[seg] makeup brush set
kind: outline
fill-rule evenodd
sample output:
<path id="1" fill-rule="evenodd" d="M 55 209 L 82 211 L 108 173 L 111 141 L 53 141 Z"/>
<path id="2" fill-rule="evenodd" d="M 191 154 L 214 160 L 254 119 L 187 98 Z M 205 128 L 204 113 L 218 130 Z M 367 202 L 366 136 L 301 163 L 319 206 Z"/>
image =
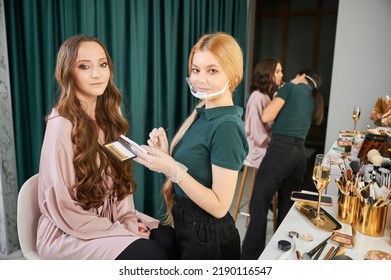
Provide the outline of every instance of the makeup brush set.
<path id="1" fill-rule="evenodd" d="M 382 157 L 377 150 L 373 149 L 366 154 L 367 161 L 363 161 L 359 159 L 354 159 L 350 161 L 347 157 L 342 157 L 343 163 L 339 165 L 342 177 L 334 179 L 339 190 L 338 205 L 338 220 L 347 224 L 355 223 L 357 230 L 362 233 L 371 236 L 383 236 L 385 227 L 388 207 L 387 207 L 391 200 L 391 161 Z"/>
<path id="2" fill-rule="evenodd" d="M 353 259 L 345 254 L 345 244 L 334 238 L 335 233 L 334 233 L 318 244 L 314 248 L 309 251 L 302 254 L 300 249 L 299 242 L 299 233 L 294 231 L 290 231 L 288 235 L 292 239 L 293 245 L 292 247 L 290 242 L 286 240 L 279 240 L 279 249 L 284 253 L 280 256 L 279 260 L 285 260 L 289 259 L 290 255 L 294 252 L 295 258 L 297 260 L 349 260 Z M 331 239 L 332 243 L 331 246 L 328 241 Z M 324 249 L 330 245 L 326 252 Z"/>

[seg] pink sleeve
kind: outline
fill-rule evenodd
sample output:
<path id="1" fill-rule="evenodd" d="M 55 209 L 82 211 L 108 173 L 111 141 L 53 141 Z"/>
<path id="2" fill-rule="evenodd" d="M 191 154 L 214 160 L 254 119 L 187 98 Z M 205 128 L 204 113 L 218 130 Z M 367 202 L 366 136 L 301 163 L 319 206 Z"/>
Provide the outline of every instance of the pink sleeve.
<path id="1" fill-rule="evenodd" d="M 251 95 L 247 103 L 246 109 L 245 120 L 245 128 L 247 136 L 256 147 L 266 148 L 269 141 L 270 134 L 270 130 L 272 126 L 273 122 L 269 122 L 265 123 L 262 122 L 262 114 L 264 109 L 270 101 L 270 99 L 268 96 L 255 91 Z"/>
<path id="2" fill-rule="evenodd" d="M 134 227 L 135 223 L 139 220 L 145 224 L 152 229 L 158 227 L 160 221 L 136 210 L 135 211 L 133 196 L 132 194 L 121 201 L 116 203 L 115 211 L 118 216 L 118 221 L 119 219 L 122 225 L 123 225 L 131 231 L 134 232 L 135 228 Z M 138 226 L 137 228 L 136 230 L 138 230 Z"/>
<path id="3" fill-rule="evenodd" d="M 70 122 L 62 117 L 58 116 L 49 120 L 47 126 L 43 146 L 42 146 L 39 176 L 39 201 L 41 212 L 46 216 L 63 231 L 75 237 L 82 239 L 88 239 L 102 237 L 122 235 L 137 235 L 138 231 L 136 210 L 134 209 L 133 198 L 134 197 L 130 196 L 117 205 L 126 205 L 128 206 L 106 207 L 108 212 L 113 211 L 110 216 L 121 217 L 121 221 L 110 218 L 105 214 L 102 216 L 97 213 L 98 209 L 88 210 L 84 210 L 75 199 L 75 195 L 72 187 L 76 181 L 76 176 L 73 164 L 73 147 L 71 141 L 71 134 L 72 126 Z"/>

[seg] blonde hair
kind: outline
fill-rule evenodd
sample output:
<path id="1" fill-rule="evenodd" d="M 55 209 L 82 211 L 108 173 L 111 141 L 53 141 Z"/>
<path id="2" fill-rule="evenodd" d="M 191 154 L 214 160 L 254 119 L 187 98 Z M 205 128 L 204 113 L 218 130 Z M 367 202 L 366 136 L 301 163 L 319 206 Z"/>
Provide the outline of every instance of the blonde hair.
<path id="1" fill-rule="evenodd" d="M 199 51 L 208 51 L 212 53 L 228 77 L 230 86 L 229 88 L 232 93 L 243 78 L 243 55 L 240 46 L 232 36 L 224 33 L 218 32 L 220 33 L 206 34 L 201 37 L 193 47 L 190 53 L 188 63 L 188 74 L 191 75 L 194 54 Z M 172 194 L 173 184 L 170 180 L 166 179 L 163 185 L 162 192 L 166 207 L 165 224 L 173 224 L 173 217 L 171 212 L 173 205 L 173 198 Z M 171 142 L 170 149 L 171 155 L 177 144 L 197 117 L 197 113 L 196 109 L 205 105 L 205 101 L 201 101 L 181 126 Z"/>

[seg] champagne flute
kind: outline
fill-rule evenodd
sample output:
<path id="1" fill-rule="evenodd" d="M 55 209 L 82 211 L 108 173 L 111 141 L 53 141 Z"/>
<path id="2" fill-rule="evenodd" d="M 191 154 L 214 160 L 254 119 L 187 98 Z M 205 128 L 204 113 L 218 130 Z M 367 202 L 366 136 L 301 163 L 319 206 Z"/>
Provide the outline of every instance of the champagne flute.
<path id="1" fill-rule="evenodd" d="M 312 222 L 317 226 L 322 225 L 325 223 L 325 219 L 321 216 L 320 211 L 321 199 L 323 190 L 326 188 L 330 181 L 330 160 L 331 162 L 330 156 L 323 154 L 317 154 L 315 160 L 314 168 L 313 171 L 313 175 L 312 177 L 315 185 L 318 191 L 318 202 L 317 213 L 316 217 L 312 219 Z"/>
<path id="2" fill-rule="evenodd" d="M 360 115 L 361 111 L 359 106 L 354 106 L 352 115 L 354 122 L 354 133 L 356 130 L 356 125 L 360 117 Z"/>

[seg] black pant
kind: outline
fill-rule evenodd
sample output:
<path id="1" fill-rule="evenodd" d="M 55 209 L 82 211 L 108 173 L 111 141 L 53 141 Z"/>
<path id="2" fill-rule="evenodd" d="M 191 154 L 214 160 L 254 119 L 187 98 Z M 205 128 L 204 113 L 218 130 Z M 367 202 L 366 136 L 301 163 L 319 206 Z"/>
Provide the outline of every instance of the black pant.
<path id="1" fill-rule="evenodd" d="M 250 202 L 250 220 L 242 246 L 242 259 L 258 259 L 265 247 L 267 223 L 267 216 L 272 198 L 275 192 L 278 191 L 278 210 L 277 225 L 280 225 L 282 221 L 290 209 L 293 203 L 290 198 L 292 191 L 301 189 L 301 187 L 306 169 L 306 161 L 304 140 L 292 137 L 279 136 L 277 135 L 272 137 L 264 158 L 259 168 L 255 179 L 253 191 Z"/>
<path id="2" fill-rule="evenodd" d="M 131 243 L 115 260 L 158 260 L 175 259 L 179 259 L 180 253 L 178 245 L 175 238 L 175 233 L 173 228 L 166 226 L 159 225 L 159 227 L 151 230 L 150 239 L 141 238 Z"/>
<path id="3" fill-rule="evenodd" d="M 174 194 L 174 203 L 172 211 L 174 221 L 176 236 L 181 252 L 181 259 L 240 259 L 240 237 L 237 229 L 231 215 L 228 212 L 224 217 L 219 219 L 214 217 L 199 207 L 189 199 L 184 198 L 178 195 Z"/>

